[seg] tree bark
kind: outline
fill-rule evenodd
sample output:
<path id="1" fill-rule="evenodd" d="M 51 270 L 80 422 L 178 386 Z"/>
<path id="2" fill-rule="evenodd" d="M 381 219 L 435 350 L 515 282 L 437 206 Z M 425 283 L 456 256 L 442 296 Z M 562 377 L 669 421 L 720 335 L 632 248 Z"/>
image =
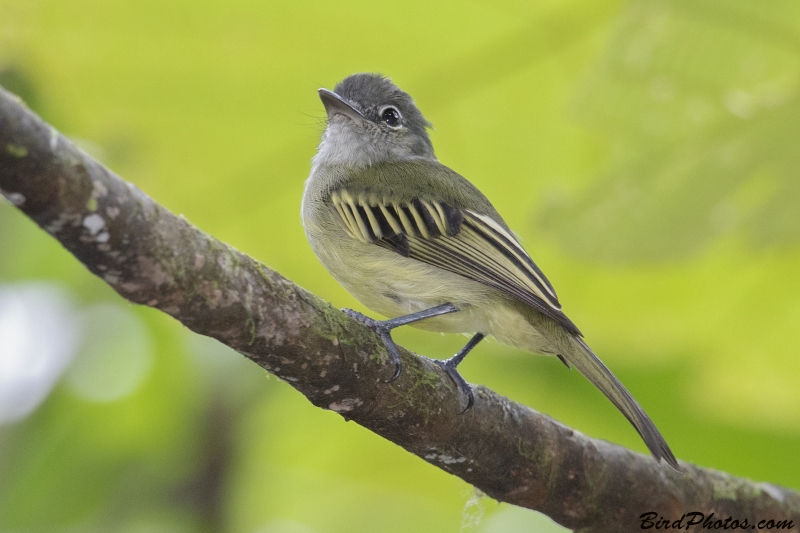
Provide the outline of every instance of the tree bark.
<path id="1" fill-rule="evenodd" d="M 569 529 L 596 532 L 641 531 L 683 518 L 681 526 L 711 517 L 711 528 L 735 525 L 758 526 L 759 522 L 788 520 L 800 528 L 800 494 L 772 484 L 759 483 L 683 462 L 680 473 L 643 455 L 582 434 L 484 387 L 477 387 L 475 408 L 460 416 L 459 392 L 438 366 L 401 348 L 403 372 L 396 382 L 384 383 L 395 371 L 377 334 L 262 264 L 194 227 L 184 217 L 176 216 L 94 160 L 24 106 L 17 97 L 0 89 L 0 192 L 128 301 L 161 309 L 197 333 L 218 339 L 293 386 L 317 407 L 332 410 L 395 443 L 432 464 L 467 481 L 497 500 L 541 511 Z"/>

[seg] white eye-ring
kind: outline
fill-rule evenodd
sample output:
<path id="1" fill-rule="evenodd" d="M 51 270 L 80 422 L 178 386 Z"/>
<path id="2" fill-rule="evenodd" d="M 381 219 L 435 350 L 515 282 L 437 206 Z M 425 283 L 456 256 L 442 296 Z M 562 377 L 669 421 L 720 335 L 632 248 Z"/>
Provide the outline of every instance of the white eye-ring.
<path id="1" fill-rule="evenodd" d="M 400 112 L 396 107 L 390 105 L 382 107 L 379 112 L 380 120 L 389 127 L 396 130 L 402 128 L 402 116 Z"/>

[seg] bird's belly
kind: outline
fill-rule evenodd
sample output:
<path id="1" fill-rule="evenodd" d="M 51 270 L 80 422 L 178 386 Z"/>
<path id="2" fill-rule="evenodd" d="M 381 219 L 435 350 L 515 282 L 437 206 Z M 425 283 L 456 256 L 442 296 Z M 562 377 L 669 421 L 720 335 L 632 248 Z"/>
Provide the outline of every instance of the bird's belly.
<path id="1" fill-rule="evenodd" d="M 453 303 L 461 311 L 412 323 L 414 327 L 432 331 L 469 334 L 479 332 L 493 336 L 502 343 L 526 350 L 541 353 L 553 353 L 548 344 L 519 309 L 520 303 L 492 288 L 448 271 L 398 254 L 375 245 L 362 243 L 351 238 L 325 238 L 325 246 L 319 246 L 317 240 L 310 236 L 312 247 L 323 264 L 340 283 L 363 304 L 370 309 L 390 318 L 425 310 L 446 303 Z"/>
<path id="2" fill-rule="evenodd" d="M 428 309 L 446 303 L 453 303 L 462 311 L 413 323 L 415 327 L 434 331 L 466 333 L 486 330 L 486 321 L 481 310 L 481 302 L 488 299 L 491 289 L 481 284 L 433 266 L 408 258 L 374 245 L 357 242 L 347 243 L 341 253 L 318 253 L 323 263 L 339 282 L 365 306 L 387 317 L 396 317 Z"/>

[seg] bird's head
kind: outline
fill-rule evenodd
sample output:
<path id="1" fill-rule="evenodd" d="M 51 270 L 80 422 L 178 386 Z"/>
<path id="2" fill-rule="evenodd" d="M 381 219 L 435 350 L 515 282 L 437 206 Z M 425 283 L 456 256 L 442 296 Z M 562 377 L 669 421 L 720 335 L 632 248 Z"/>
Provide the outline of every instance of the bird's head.
<path id="1" fill-rule="evenodd" d="M 418 109 L 410 96 L 395 85 L 386 77 L 376 74 L 355 74 L 346 78 L 336 86 L 334 90 L 319 89 L 319 94 L 327 113 L 328 122 L 314 164 L 342 164 L 350 166 L 367 166 L 377 163 L 422 158 L 435 159 L 433 148 L 426 129 L 431 126 Z"/>

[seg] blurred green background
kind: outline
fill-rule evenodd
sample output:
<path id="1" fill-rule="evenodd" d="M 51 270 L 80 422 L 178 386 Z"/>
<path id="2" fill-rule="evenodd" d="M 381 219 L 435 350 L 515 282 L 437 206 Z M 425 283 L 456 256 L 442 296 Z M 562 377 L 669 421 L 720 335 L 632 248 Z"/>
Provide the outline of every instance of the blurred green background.
<path id="1" fill-rule="evenodd" d="M 741 0 L 420 1 L 386 4 L 363 0 L 334 2 L 153 0 L 0 0 L 0 82 L 90 153 L 167 207 L 338 306 L 362 309 L 321 267 L 306 243 L 299 216 L 301 192 L 325 119 L 316 91 L 358 71 L 382 71 L 412 95 L 436 129 L 431 133 L 438 158 L 479 185 L 521 237 L 589 342 L 652 416 L 680 459 L 800 490 L 800 244 L 800 3 L 774 0 L 768 5 Z M 338 416 L 312 407 L 299 393 L 214 341 L 195 336 L 164 314 L 127 304 L 4 200 L 0 205 L 0 532 L 205 532 L 260 533 L 561 531 L 543 516 L 481 498 L 470 486 Z M 463 375 L 587 433 L 644 452 L 644 445 L 622 416 L 576 372 L 569 372 L 556 360 L 534 357 L 491 342 L 482 344 L 463 366 Z M 401 343 L 420 353 L 442 357 L 452 355 L 465 339 L 408 330 L 396 334 Z"/>

